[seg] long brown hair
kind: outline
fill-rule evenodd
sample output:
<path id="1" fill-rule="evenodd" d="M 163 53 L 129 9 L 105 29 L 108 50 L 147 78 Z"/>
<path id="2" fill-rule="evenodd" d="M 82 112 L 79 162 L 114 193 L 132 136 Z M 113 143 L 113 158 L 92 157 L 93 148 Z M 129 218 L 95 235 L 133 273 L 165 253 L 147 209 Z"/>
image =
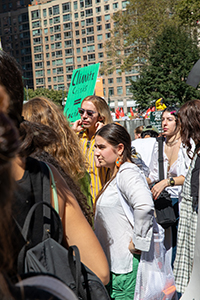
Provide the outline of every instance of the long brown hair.
<path id="1" fill-rule="evenodd" d="M 179 116 L 181 124 L 181 136 L 183 144 L 186 146 L 188 155 L 191 159 L 191 151 L 192 147 L 191 140 L 192 138 L 196 146 L 197 153 L 200 149 L 200 100 L 191 100 L 182 105 L 179 111 Z"/>
<path id="2" fill-rule="evenodd" d="M 60 108 L 54 103 L 50 100 L 43 97 L 35 97 L 24 104 L 22 114 L 27 121 L 41 123 L 50 127 L 56 132 L 57 136 L 57 141 L 50 144 L 43 149 L 46 151 L 57 159 L 65 172 L 71 175 L 71 176 L 76 182 L 84 176 L 86 168 L 86 162 L 83 154 L 81 148 L 78 137 L 73 131 L 70 127 L 68 122 L 64 116 Z"/>

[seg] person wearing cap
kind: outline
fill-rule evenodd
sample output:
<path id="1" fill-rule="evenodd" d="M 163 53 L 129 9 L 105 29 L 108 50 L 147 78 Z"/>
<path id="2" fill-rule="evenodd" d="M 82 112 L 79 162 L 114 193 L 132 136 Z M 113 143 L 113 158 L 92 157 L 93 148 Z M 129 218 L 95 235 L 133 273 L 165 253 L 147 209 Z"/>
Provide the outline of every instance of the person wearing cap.
<path id="1" fill-rule="evenodd" d="M 158 137 L 159 133 L 158 129 L 154 126 L 150 125 L 147 125 L 147 126 L 143 128 L 141 135 L 141 138 L 143 138 L 156 137 L 154 138 Z"/>

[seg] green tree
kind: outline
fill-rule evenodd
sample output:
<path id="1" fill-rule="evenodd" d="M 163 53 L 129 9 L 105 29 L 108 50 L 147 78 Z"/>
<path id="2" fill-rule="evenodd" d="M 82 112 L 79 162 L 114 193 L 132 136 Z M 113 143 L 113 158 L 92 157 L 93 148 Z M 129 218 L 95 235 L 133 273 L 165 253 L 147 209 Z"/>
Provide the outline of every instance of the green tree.
<path id="1" fill-rule="evenodd" d="M 188 33 L 179 27 L 173 26 L 168 26 L 163 31 L 156 39 L 150 50 L 150 52 L 148 63 L 141 70 L 139 79 L 135 82 L 131 81 L 131 87 L 130 89 L 133 94 L 133 98 L 137 101 L 141 108 L 146 108 L 155 100 L 161 97 L 163 98 L 166 104 L 174 104 L 178 103 L 181 104 L 191 99 L 199 97 L 199 91 L 185 83 L 186 79 L 193 66 L 200 57 L 200 52 L 197 44 L 197 40 L 191 38 Z"/>
<path id="2" fill-rule="evenodd" d="M 25 89 L 25 101 L 29 100 L 34 97 L 38 96 L 42 96 L 52 100 L 54 102 L 60 106 L 62 106 L 62 102 L 67 96 L 67 92 L 63 90 L 52 90 L 41 88 L 37 88 L 36 90 L 30 89 L 28 89 L 28 100 L 27 97 L 27 92 Z"/>
<path id="3" fill-rule="evenodd" d="M 108 59 L 106 63 L 104 63 L 100 71 L 105 74 L 114 71 L 114 69 L 118 68 L 122 71 L 131 69 L 135 63 L 145 63 L 149 56 L 149 49 L 156 35 L 160 33 L 169 23 L 174 22 L 171 17 L 176 0 L 145 0 L 141 1 L 135 0 L 130 0 L 126 7 L 126 11 L 118 11 L 113 15 L 114 27 L 111 31 L 111 38 L 106 41 L 105 46 Z"/>
<path id="4" fill-rule="evenodd" d="M 200 0 L 178 0 L 175 5 L 174 10 L 175 15 L 174 16 L 178 21 L 181 25 L 188 27 L 193 30 L 198 28 L 198 21 L 200 21 Z"/>

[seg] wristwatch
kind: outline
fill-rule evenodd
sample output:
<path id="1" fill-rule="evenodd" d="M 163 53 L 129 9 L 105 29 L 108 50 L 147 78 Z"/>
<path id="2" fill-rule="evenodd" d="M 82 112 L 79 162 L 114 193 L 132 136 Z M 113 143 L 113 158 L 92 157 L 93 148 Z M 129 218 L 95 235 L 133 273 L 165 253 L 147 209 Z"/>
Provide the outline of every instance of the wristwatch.
<path id="1" fill-rule="evenodd" d="M 174 187 L 173 186 L 175 185 L 175 181 L 172 177 L 170 178 L 169 178 L 168 182 L 170 186 Z"/>

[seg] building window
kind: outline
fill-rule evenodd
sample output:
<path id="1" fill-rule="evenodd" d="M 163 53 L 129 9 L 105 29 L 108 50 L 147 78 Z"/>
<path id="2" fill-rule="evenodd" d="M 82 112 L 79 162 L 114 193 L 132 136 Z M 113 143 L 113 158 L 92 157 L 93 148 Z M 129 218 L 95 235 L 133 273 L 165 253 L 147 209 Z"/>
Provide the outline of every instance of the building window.
<path id="1" fill-rule="evenodd" d="M 105 21 L 110 20 L 110 14 L 106 14 L 108 15 L 105 15 Z"/>
<path id="2" fill-rule="evenodd" d="M 65 52 L 65 56 L 72 56 L 73 52 L 72 49 L 66 49 Z"/>
<path id="3" fill-rule="evenodd" d="M 38 10 L 33 11 L 31 12 L 31 16 L 32 20 L 34 20 L 40 18 L 40 11 Z"/>
<path id="4" fill-rule="evenodd" d="M 80 39 L 76 39 L 76 44 L 80 44 Z"/>
<path id="5" fill-rule="evenodd" d="M 97 16 L 96 19 L 97 22 L 101 22 L 102 19 L 101 16 Z"/>
<path id="6" fill-rule="evenodd" d="M 45 9 L 43 9 L 43 17 L 46 17 L 47 15 L 47 10 Z"/>
<path id="7" fill-rule="evenodd" d="M 87 48 L 85 47 L 82 48 L 83 53 L 85 53 L 87 50 Z"/>
<path id="8" fill-rule="evenodd" d="M 108 78 L 108 84 L 112 84 L 113 82 L 113 78 Z"/>
<path id="9" fill-rule="evenodd" d="M 122 81 L 122 77 L 117 77 L 117 83 L 121 83 Z"/>
<path id="10" fill-rule="evenodd" d="M 72 11 L 71 10 L 71 3 L 69 2 L 62 4 L 62 12 L 64 13 Z"/>
<path id="11" fill-rule="evenodd" d="M 74 16 L 75 19 L 78 19 L 78 13 L 75 13 Z"/>
<path id="12" fill-rule="evenodd" d="M 102 12 L 101 11 L 101 7 L 96 7 L 96 13 Z"/>
<path id="13" fill-rule="evenodd" d="M 81 33 L 82 31 L 82 35 L 85 35 L 86 34 L 86 30 L 84 29 L 82 29 Z"/>
<path id="14" fill-rule="evenodd" d="M 109 9 L 109 4 L 105 5 L 104 6 L 104 11 L 108 11 Z"/>
<path id="15" fill-rule="evenodd" d="M 75 27 L 79 27 L 79 21 L 76 21 L 75 23 Z"/>
<path id="16" fill-rule="evenodd" d="M 86 19 L 86 26 L 91 25 L 93 25 L 93 18 L 88 18 L 90 19 Z"/>
<path id="17" fill-rule="evenodd" d="M 81 26 L 84 27 L 85 25 L 85 20 L 82 20 L 81 22 Z"/>
<path id="18" fill-rule="evenodd" d="M 84 15 L 84 11 L 81 11 L 81 17 L 84 17 L 85 13 Z"/>
<path id="19" fill-rule="evenodd" d="M 125 9 L 127 5 L 129 2 L 130 1 L 122 1 L 122 9 Z"/>
<path id="20" fill-rule="evenodd" d="M 76 51 L 78 53 L 80 53 L 80 48 L 77 48 Z"/>
<path id="21" fill-rule="evenodd" d="M 110 96 L 114 95 L 114 88 L 113 87 L 109 87 L 108 90 L 108 95 Z"/>
<path id="22" fill-rule="evenodd" d="M 102 49 L 103 48 L 103 44 L 101 43 L 99 44 L 98 45 L 98 49 Z"/>
<path id="23" fill-rule="evenodd" d="M 76 1 L 74 1 L 74 10 L 77 10 L 78 8 L 78 2 Z"/>
<path id="24" fill-rule="evenodd" d="M 95 46 L 93 45 L 91 45 L 87 47 L 88 52 L 94 52 L 95 50 Z"/>
<path id="25" fill-rule="evenodd" d="M 47 26 L 47 20 L 44 20 L 44 26 Z"/>
<path id="26" fill-rule="evenodd" d="M 63 22 L 71 21 L 71 14 L 65 14 L 67 15 L 63 15 Z"/>
<path id="27" fill-rule="evenodd" d="M 97 31 L 101 31 L 102 29 L 102 25 L 97 25 Z"/>
<path id="28" fill-rule="evenodd" d="M 49 16 L 53 15 L 52 14 L 52 7 L 50 7 L 49 10 Z"/>
<path id="29" fill-rule="evenodd" d="M 59 5 L 55 5 L 57 6 L 53 6 L 53 15 L 59 14 Z"/>
<path id="30" fill-rule="evenodd" d="M 86 38 L 82 38 L 82 43 L 86 43 Z"/>
<path id="31" fill-rule="evenodd" d="M 88 61 L 94 61 L 95 59 L 95 54 L 88 54 Z"/>
<path id="32" fill-rule="evenodd" d="M 73 64 L 73 57 L 69 57 L 71 58 L 66 58 L 65 60 L 67 65 L 68 64 Z"/>
<path id="33" fill-rule="evenodd" d="M 93 14 L 93 9 L 88 9 L 84 12 L 86 12 L 86 17 L 94 15 Z"/>
<path id="34" fill-rule="evenodd" d="M 118 7 L 118 1 L 117 3 L 113 3 L 113 9 L 117 9 Z"/>
<path id="35" fill-rule="evenodd" d="M 100 52 L 99 54 L 98 52 L 98 58 L 102 58 L 104 56 L 103 53 L 104 52 Z"/>
<path id="36" fill-rule="evenodd" d="M 81 56 L 78 56 L 77 58 L 77 62 L 81 62 Z"/>
<path id="37" fill-rule="evenodd" d="M 80 35 L 79 34 L 79 30 L 75 31 L 76 36 Z"/>
<path id="38" fill-rule="evenodd" d="M 91 37 L 87 37 L 87 43 L 94 43 L 94 36 L 89 36 Z"/>
<path id="39" fill-rule="evenodd" d="M 105 29 L 110 29 L 110 23 L 106 23 L 108 24 L 105 24 Z"/>
<path id="40" fill-rule="evenodd" d="M 110 32 L 105 34 L 106 39 L 109 39 L 111 35 Z"/>
<path id="41" fill-rule="evenodd" d="M 51 82 L 51 77 L 48 77 L 48 82 Z"/>
<path id="42" fill-rule="evenodd" d="M 97 35 L 97 40 L 102 40 L 103 37 L 101 33 L 100 35 Z"/>
<path id="43" fill-rule="evenodd" d="M 54 24 L 60 23 L 60 16 L 56 16 L 58 17 L 54 17 L 53 20 Z"/>
<path id="44" fill-rule="evenodd" d="M 130 87 L 131 86 L 126 86 L 126 95 L 130 95 L 131 94 Z"/>
<path id="45" fill-rule="evenodd" d="M 117 95 L 122 95 L 123 93 L 123 87 L 121 86 L 117 86 Z"/>
<path id="46" fill-rule="evenodd" d="M 49 45 L 45 45 L 45 49 L 48 50 L 49 50 Z"/>
<path id="47" fill-rule="evenodd" d="M 87 56 L 85 54 L 83 57 L 83 60 L 87 60 Z"/>

